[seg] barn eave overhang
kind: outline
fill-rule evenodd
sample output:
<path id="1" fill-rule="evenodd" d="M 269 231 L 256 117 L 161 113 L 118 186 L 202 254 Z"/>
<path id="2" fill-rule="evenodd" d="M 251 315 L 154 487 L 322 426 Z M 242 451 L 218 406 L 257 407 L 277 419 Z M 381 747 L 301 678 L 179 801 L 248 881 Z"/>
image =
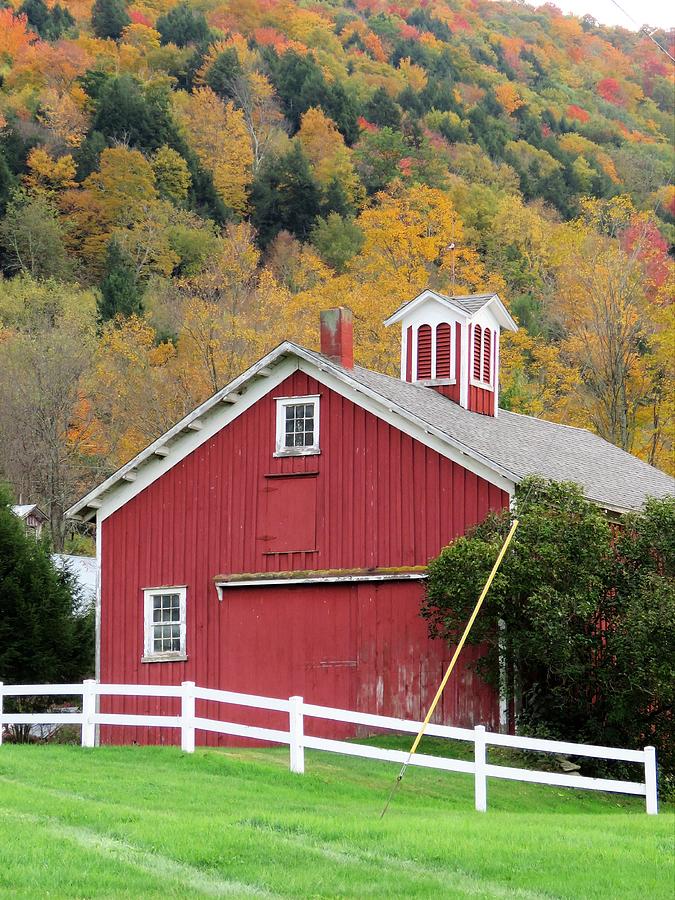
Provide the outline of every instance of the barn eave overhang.
<path id="1" fill-rule="evenodd" d="M 280 345 L 219 391 L 210 397 L 67 510 L 66 517 L 82 521 L 91 521 L 101 510 L 110 508 L 112 497 L 125 485 L 134 494 L 163 474 L 177 462 L 211 436 L 207 423 L 220 411 L 230 409 L 232 419 L 249 407 L 262 392 L 254 390 L 255 384 L 269 378 L 271 388 L 278 379 L 274 375 L 281 372 L 284 378 L 297 369 L 301 369 L 378 415 L 389 415 L 394 425 L 420 439 L 434 439 L 437 448 L 450 450 L 459 462 L 470 468 L 478 465 L 481 475 L 496 477 L 502 487 L 511 493 L 521 478 L 497 461 L 489 458 L 352 377 L 348 371 L 313 352 L 287 341 Z M 115 509 L 123 504 L 114 502 Z M 284 361 L 293 365 L 284 367 Z"/>

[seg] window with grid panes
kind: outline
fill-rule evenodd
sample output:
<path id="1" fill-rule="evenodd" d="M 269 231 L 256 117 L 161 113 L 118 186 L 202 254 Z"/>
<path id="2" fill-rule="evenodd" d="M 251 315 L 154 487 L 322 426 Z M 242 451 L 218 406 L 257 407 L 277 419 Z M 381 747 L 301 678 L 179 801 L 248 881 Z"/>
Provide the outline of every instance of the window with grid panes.
<path id="1" fill-rule="evenodd" d="M 318 397 L 304 397 L 302 398 L 282 398 L 277 400 L 277 426 L 276 449 L 278 455 L 289 455 L 318 452 L 319 448 L 319 402 Z"/>
<path id="2" fill-rule="evenodd" d="M 186 592 L 185 588 L 165 588 L 145 590 L 145 659 L 185 657 L 185 634 Z"/>

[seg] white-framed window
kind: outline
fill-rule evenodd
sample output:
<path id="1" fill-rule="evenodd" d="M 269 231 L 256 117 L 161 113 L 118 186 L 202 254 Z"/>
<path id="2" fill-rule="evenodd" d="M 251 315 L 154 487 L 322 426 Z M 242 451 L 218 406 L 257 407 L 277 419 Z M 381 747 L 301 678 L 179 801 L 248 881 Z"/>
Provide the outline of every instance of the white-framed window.
<path id="1" fill-rule="evenodd" d="M 143 661 L 150 662 L 173 661 L 186 659 L 186 587 L 170 587 L 150 588 L 144 590 L 144 650 Z"/>
<path id="2" fill-rule="evenodd" d="M 316 454 L 320 452 L 319 436 L 320 420 L 320 409 L 319 394 L 309 396 L 276 398 L 276 447 L 275 456 L 303 455 Z"/>

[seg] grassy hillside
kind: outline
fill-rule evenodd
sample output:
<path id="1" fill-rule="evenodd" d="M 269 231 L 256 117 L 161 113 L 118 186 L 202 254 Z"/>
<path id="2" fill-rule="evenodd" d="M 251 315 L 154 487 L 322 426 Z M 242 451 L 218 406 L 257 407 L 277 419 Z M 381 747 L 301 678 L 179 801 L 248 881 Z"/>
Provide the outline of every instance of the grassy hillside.
<path id="1" fill-rule="evenodd" d="M 383 822 L 378 816 L 396 773 L 395 766 L 309 753 L 306 776 L 292 776 L 287 769 L 287 752 L 282 750 L 198 751 L 191 758 L 172 748 L 102 748 L 89 752 L 73 747 L 3 746 L 0 755 L 0 893 L 13 896 L 92 897 L 199 897 L 203 896 L 390 897 L 661 898 L 673 896 L 673 811 L 647 818 L 640 803 L 624 798 L 498 782 L 489 783 L 489 813 L 480 815 L 472 810 L 472 783 L 469 777 L 412 769 Z"/>

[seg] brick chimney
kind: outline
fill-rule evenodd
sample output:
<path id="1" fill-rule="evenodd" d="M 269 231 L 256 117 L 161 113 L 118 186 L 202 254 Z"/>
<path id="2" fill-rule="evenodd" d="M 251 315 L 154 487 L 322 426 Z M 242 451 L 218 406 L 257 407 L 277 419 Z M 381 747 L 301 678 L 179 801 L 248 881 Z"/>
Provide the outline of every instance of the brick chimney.
<path id="1" fill-rule="evenodd" d="M 353 318 L 351 309 L 344 307 L 337 307 L 320 312 L 321 352 L 335 362 L 348 369 L 352 369 L 354 364 L 353 353 Z"/>

